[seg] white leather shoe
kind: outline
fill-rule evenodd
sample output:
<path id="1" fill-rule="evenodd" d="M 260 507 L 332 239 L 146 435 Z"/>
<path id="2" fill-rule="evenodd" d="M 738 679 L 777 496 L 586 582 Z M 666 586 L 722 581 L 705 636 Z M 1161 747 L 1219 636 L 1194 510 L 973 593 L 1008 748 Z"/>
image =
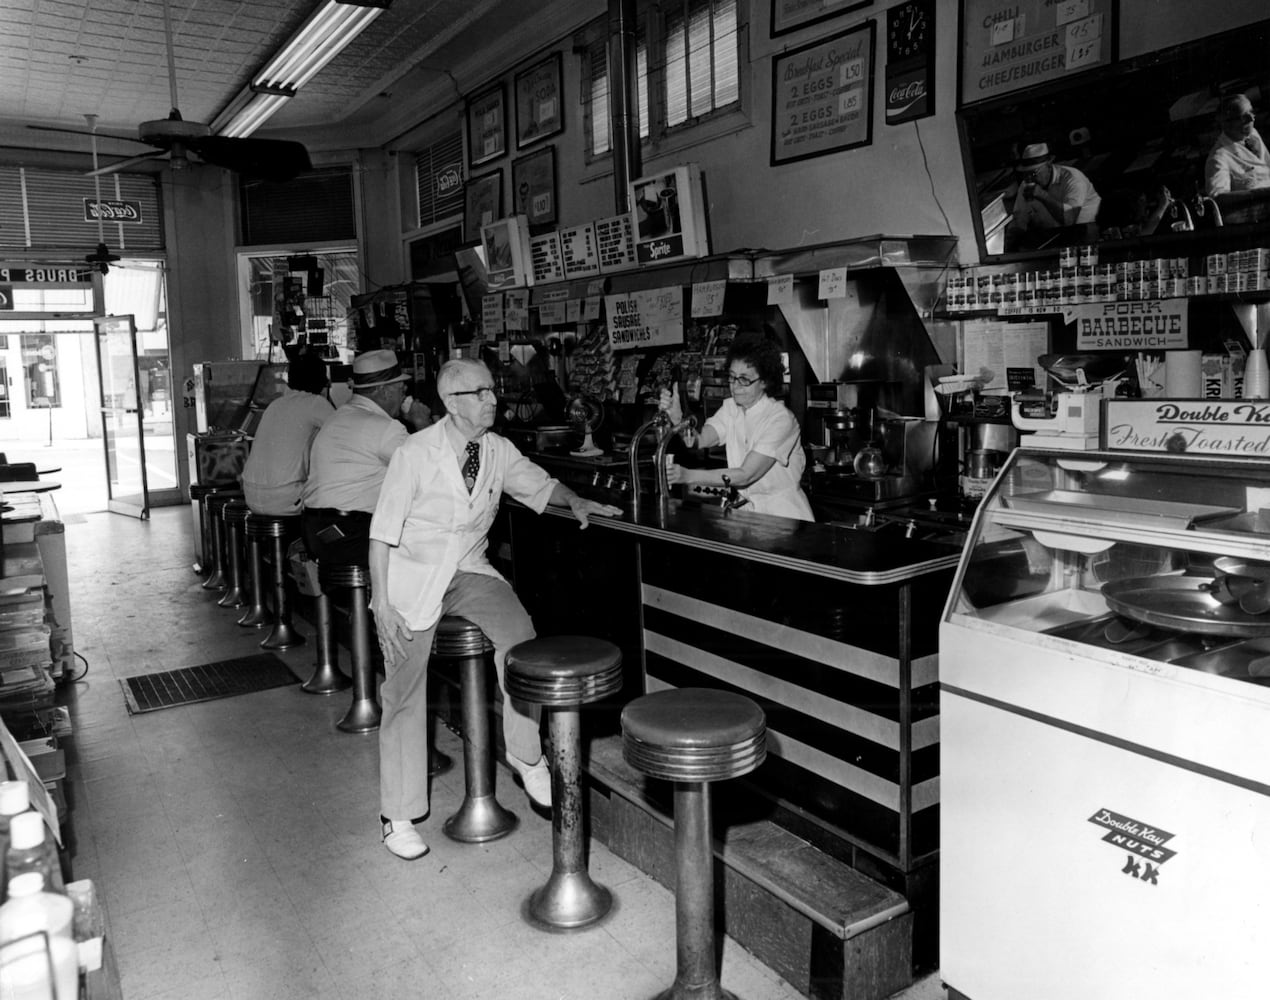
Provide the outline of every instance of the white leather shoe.
<path id="1" fill-rule="evenodd" d="M 407 860 L 413 860 L 428 854 L 429 848 L 409 820 L 385 820 L 383 824 L 383 843 L 388 850 L 398 857 Z"/>
<path id="2" fill-rule="evenodd" d="M 545 757 L 541 757 L 537 763 L 529 765 L 507 752 L 506 760 L 520 779 L 526 793 L 533 803 L 545 809 L 552 809 L 551 776 Z"/>

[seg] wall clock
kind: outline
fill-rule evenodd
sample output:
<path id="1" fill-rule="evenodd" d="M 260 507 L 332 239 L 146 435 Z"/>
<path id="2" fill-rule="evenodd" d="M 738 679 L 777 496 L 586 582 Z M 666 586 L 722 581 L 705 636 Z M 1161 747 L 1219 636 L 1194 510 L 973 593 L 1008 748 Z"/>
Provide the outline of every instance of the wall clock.
<path id="1" fill-rule="evenodd" d="M 935 11 L 935 0 L 905 0 L 887 11 L 886 123 L 894 125 L 934 114 Z"/>

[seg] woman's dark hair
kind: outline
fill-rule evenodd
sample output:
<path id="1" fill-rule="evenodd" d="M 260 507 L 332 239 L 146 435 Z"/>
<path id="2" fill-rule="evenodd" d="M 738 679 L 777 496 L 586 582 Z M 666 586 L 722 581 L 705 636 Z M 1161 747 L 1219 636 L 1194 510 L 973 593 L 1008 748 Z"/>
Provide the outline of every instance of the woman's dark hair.
<path id="1" fill-rule="evenodd" d="M 290 357 L 287 374 L 288 385 L 294 390 L 320 394 L 327 386 L 327 371 L 323 360 L 315 353 L 306 351 Z"/>
<path id="2" fill-rule="evenodd" d="M 734 339 L 727 355 L 727 363 L 730 367 L 735 360 L 752 366 L 764 384 L 767 395 L 776 397 L 783 388 L 785 371 L 782 361 L 780 349 L 776 342 L 761 333 L 741 333 Z"/>

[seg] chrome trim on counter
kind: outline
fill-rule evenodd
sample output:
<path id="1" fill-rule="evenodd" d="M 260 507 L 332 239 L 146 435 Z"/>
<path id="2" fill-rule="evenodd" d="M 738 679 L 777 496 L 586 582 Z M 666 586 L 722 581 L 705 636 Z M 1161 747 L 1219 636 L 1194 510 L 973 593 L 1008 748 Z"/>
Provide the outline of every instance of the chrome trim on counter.
<path id="1" fill-rule="evenodd" d="M 858 585 L 877 586 L 899 583 L 945 569 L 957 569 L 961 556 L 960 549 L 947 555 L 902 566 L 891 570 L 874 572 L 849 570 L 832 564 L 785 555 L 741 544 L 716 541 L 669 529 L 633 523 L 629 520 L 598 516 L 591 518 L 591 525 L 733 556 Z M 542 513 L 572 519 L 572 512 L 565 508 L 549 506 Z M 853 533 L 848 529 L 819 525 L 826 530 L 840 532 L 846 537 Z M 761 515 L 731 514 L 730 519 L 735 523 L 743 517 L 765 517 Z M 787 521 L 789 525 L 797 526 L 807 522 Z"/>

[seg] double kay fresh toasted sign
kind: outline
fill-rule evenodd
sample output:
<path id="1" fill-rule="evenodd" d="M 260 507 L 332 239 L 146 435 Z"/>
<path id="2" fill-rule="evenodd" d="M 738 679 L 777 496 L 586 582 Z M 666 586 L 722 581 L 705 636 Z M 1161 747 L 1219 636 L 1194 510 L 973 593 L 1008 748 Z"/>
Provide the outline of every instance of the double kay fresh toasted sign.
<path id="1" fill-rule="evenodd" d="M 1104 401 L 1103 424 L 1104 445 L 1107 449 L 1142 452 L 1187 454 L 1265 459 L 1270 457 L 1270 402 L 1249 400 L 1148 399 L 1144 400 L 1108 400 Z"/>

